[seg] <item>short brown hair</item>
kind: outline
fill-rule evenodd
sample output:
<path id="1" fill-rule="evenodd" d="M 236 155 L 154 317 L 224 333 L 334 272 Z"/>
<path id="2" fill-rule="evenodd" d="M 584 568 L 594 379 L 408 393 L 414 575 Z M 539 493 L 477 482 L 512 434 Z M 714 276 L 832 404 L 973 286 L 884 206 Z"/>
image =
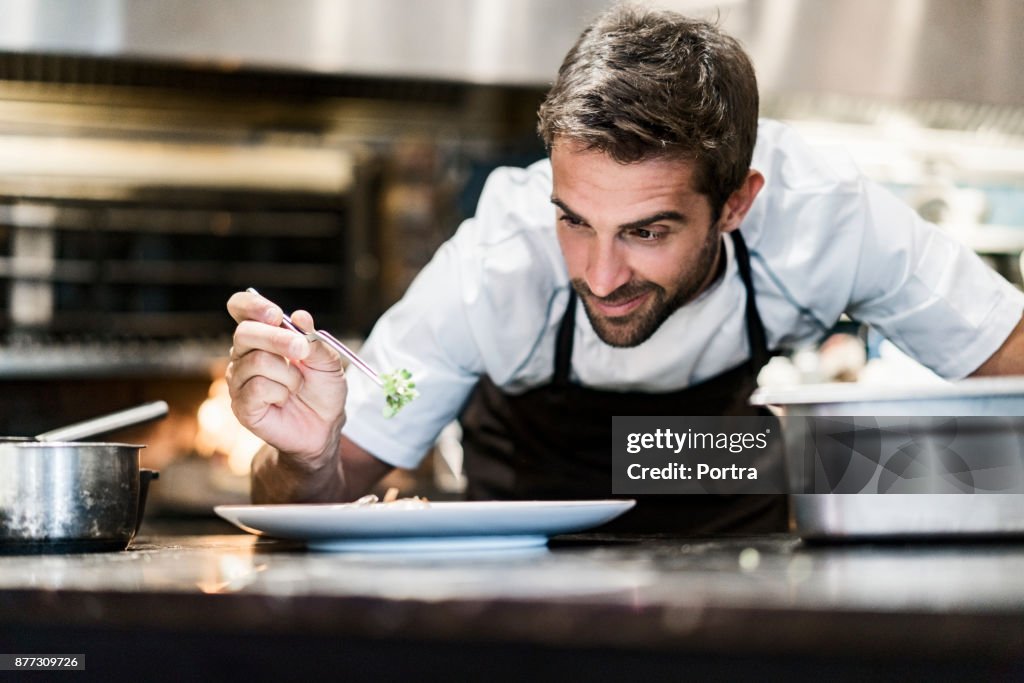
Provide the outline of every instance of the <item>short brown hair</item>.
<path id="1" fill-rule="evenodd" d="M 695 190 L 708 196 L 716 217 L 730 194 L 740 187 L 748 171 L 756 138 L 759 100 L 754 68 L 740 44 L 710 23 L 687 18 L 674 12 L 619 6 L 606 12 L 587 28 L 567 54 L 553 86 L 540 106 L 538 130 L 549 150 L 557 138 L 563 138 L 603 152 L 624 164 L 662 156 L 678 156 L 696 161 Z"/>

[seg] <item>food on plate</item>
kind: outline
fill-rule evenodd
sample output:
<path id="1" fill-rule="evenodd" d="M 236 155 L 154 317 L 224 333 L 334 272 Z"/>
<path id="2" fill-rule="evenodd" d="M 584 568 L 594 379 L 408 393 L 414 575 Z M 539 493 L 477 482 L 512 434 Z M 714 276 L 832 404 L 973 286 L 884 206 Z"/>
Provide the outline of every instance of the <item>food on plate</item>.
<path id="1" fill-rule="evenodd" d="M 378 506 L 390 508 L 410 509 L 431 507 L 428 498 L 416 496 L 398 499 L 399 489 L 392 487 L 386 491 L 382 499 L 375 494 L 370 494 L 362 497 L 350 504 L 361 507 Z"/>

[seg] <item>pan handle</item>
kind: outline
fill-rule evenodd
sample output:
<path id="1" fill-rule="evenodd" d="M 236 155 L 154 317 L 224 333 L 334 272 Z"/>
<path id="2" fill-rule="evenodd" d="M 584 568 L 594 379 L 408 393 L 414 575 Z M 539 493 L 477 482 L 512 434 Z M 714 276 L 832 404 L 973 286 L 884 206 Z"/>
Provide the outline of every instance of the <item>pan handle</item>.
<path id="1" fill-rule="evenodd" d="M 99 417 L 90 419 L 36 435 L 36 441 L 75 441 L 85 438 L 114 431 L 123 428 L 162 418 L 168 414 L 168 404 L 164 401 L 155 401 Z"/>
<path id="2" fill-rule="evenodd" d="M 159 471 L 143 468 L 139 470 L 140 480 L 138 504 L 135 528 L 133 533 L 133 537 L 137 534 L 143 520 L 148 492 L 151 481 L 159 478 Z"/>

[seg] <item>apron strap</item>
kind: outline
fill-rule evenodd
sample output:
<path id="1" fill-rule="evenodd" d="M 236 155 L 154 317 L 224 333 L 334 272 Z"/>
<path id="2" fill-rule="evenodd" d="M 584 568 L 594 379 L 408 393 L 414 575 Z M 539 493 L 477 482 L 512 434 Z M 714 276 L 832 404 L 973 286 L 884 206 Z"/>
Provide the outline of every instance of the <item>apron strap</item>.
<path id="1" fill-rule="evenodd" d="M 768 349 L 765 330 L 756 305 L 755 291 L 753 286 L 749 252 L 742 235 L 738 229 L 731 233 L 733 241 L 738 269 L 746 291 L 746 324 L 752 364 L 757 373 L 770 359 L 772 354 Z"/>
<path id="2" fill-rule="evenodd" d="M 556 342 L 553 384 L 560 389 L 568 387 L 570 383 L 570 372 L 573 343 L 577 297 L 575 291 L 570 284 L 569 293 L 569 298 L 566 310 L 560 323 Z"/>

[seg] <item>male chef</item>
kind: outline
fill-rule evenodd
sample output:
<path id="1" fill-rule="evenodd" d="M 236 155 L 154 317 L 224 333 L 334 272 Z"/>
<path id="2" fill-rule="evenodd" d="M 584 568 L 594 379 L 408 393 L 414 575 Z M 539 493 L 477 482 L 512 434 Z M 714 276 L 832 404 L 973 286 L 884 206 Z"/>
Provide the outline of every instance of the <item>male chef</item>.
<path id="1" fill-rule="evenodd" d="M 758 119 L 758 90 L 752 65 L 739 44 L 712 25 L 667 12 L 619 8 L 600 16 L 571 48 L 539 112 L 539 128 L 550 157 L 527 168 L 499 168 L 486 183 L 477 210 L 422 270 L 402 299 L 381 317 L 361 350 L 366 362 L 379 369 L 408 368 L 421 395 L 391 420 L 383 416 L 381 391 L 359 372 L 344 373 L 341 359 L 327 347 L 281 327 L 282 310 L 256 294 L 236 293 L 227 304 L 237 324 L 227 376 L 237 419 L 267 443 L 252 465 L 253 502 L 344 502 L 362 495 L 393 467 L 416 467 L 445 424 L 460 419 L 470 499 L 608 498 L 611 493 L 611 417 L 615 415 L 753 415 L 747 401 L 769 354 L 820 341 L 843 313 L 873 326 L 903 350 L 945 378 L 1022 372 L 1024 296 L 982 263 L 976 255 L 929 224 L 844 159 L 816 156 L 787 126 Z M 630 515 L 635 528 L 684 532 L 760 532 L 786 529 L 786 508 L 782 496 L 647 496 Z M 315 327 L 309 312 L 297 311 L 292 318 L 302 330 Z"/>

